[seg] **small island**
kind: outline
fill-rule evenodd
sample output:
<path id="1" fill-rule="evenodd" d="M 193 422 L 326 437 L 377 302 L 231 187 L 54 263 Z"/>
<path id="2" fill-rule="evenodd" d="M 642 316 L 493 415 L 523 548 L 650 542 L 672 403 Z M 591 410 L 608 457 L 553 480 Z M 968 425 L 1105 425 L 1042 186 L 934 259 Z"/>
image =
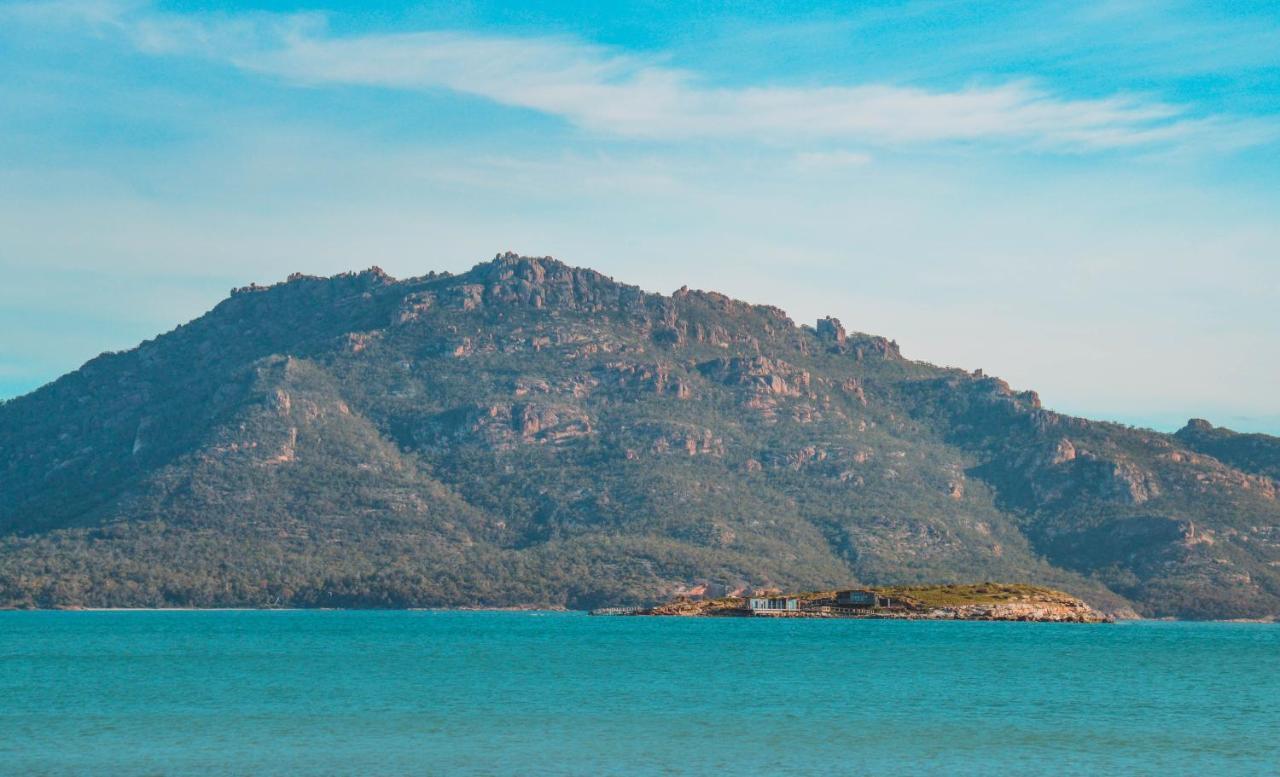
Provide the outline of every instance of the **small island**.
<path id="1" fill-rule="evenodd" d="M 701 599 L 682 597 L 653 607 L 631 608 L 609 608 L 593 611 L 592 615 L 626 615 L 702 617 L 841 618 L 921 620 L 964 620 L 1087 623 L 1108 623 L 1114 620 L 1075 596 L 1048 588 L 1022 584 L 982 583 L 944 585 L 883 587 L 791 593 L 775 591 Z"/>

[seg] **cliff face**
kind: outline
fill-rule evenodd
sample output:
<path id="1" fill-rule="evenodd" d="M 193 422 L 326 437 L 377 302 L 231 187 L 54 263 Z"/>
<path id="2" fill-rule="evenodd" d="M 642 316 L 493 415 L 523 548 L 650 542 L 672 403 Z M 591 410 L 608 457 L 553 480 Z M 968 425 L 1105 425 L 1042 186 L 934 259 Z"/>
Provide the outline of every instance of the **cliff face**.
<path id="1" fill-rule="evenodd" d="M 242 289 L 201 318 L 124 353 L 103 355 L 42 389 L 0 405 L 0 602 L 15 605 L 593 605 L 657 600 L 701 580 L 814 589 L 853 583 L 1018 579 L 1052 584 L 1102 606 L 1158 615 L 1253 617 L 1280 613 L 1280 507 L 1274 480 L 1275 437 L 1158 433 L 1062 416 L 994 378 L 909 361 L 885 338 L 850 332 L 832 318 L 799 328 L 780 310 L 686 289 L 660 296 L 551 260 L 503 255 L 466 273 L 396 280 L 377 270 Z"/>

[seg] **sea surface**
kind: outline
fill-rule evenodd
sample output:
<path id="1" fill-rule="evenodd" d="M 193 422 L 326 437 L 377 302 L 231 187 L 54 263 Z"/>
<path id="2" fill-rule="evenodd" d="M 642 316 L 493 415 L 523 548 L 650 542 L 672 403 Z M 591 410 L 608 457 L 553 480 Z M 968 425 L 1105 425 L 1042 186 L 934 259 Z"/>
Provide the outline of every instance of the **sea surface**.
<path id="1" fill-rule="evenodd" d="M 1280 775 L 1280 625 L 1140 622 L 1111 625 L 597 617 L 579 614 L 487 612 L 0 612 L 0 775 L 711 775 L 1030 775 L 1049 774 Z"/>

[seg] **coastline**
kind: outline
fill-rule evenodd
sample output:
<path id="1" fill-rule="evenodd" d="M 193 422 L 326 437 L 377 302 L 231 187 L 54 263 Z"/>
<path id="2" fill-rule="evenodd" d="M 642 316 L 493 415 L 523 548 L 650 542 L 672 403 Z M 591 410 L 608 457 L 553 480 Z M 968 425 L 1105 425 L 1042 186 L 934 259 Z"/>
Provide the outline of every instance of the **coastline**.
<path id="1" fill-rule="evenodd" d="M 184 606 L 162 607 L 0 607 L 0 612 L 88 613 L 274 612 L 408 612 L 545 613 L 586 615 L 603 614 L 600 610 L 577 609 L 561 606 L 510 605 L 502 606 L 418 607 L 203 607 Z M 736 607 L 724 612 L 708 613 L 701 610 L 717 600 L 689 601 L 676 601 L 644 607 L 628 607 L 623 617 L 666 617 L 670 618 L 707 617 L 755 617 L 816 620 L 893 620 L 1043 622 L 1072 622 L 1064 620 L 1011 617 L 957 617 L 954 613 L 902 612 L 827 613 L 821 610 L 786 613 L 767 613 L 753 614 Z M 1151 622 L 1247 624 L 1280 625 L 1280 616 L 1274 615 L 1246 618 L 1189 619 L 1169 617 L 1143 617 L 1131 612 L 1105 612 L 1089 609 L 1104 617 L 1101 621 L 1087 622 L 1133 623 Z"/>
<path id="2" fill-rule="evenodd" d="M 156 613 L 275 612 L 288 613 L 311 612 L 380 612 L 395 613 L 418 612 L 462 613 L 538 613 L 590 615 L 590 610 L 547 607 L 464 607 L 442 608 L 310 608 L 193 607 L 167 607 L 147 608 L 76 607 L 72 608 L 0 608 L 0 615 L 7 613 Z M 1280 625 L 1280 615 L 1255 618 L 1201 619 L 1131 617 L 1115 617 L 1105 622 L 1115 624 L 1152 623 L 1260 625 Z M 1047 622 L 1068 623 L 1072 621 L 1042 621 L 990 618 L 949 618 L 874 616 L 821 617 L 803 616 L 777 619 L 788 620 L 828 620 L 962 622 L 1040 623 Z M 635 617 L 658 618 L 689 618 L 683 615 L 653 613 Z M 698 616 L 703 617 L 726 617 L 722 616 Z"/>

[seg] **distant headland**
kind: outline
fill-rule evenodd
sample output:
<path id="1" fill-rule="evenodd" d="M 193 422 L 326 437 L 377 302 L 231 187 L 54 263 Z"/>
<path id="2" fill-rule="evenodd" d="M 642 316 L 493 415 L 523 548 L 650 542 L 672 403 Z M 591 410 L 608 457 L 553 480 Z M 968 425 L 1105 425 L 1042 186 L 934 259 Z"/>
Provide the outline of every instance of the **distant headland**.
<path id="1" fill-rule="evenodd" d="M 918 620 L 962 620 L 1103 623 L 1113 622 L 1113 618 L 1096 610 L 1077 597 L 1044 587 L 1018 584 L 983 583 L 979 584 L 867 588 L 796 593 L 765 590 L 754 595 L 732 596 L 699 600 L 683 597 L 651 608 L 606 608 L 593 611 L 592 615 L 634 615 L 700 617 L 844 618 Z"/>

